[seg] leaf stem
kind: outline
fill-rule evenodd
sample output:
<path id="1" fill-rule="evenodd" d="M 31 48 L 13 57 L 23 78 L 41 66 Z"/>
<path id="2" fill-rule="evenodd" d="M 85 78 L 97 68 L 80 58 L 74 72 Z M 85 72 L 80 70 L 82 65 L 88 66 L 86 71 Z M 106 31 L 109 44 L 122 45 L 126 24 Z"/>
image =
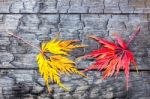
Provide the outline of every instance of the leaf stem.
<path id="1" fill-rule="evenodd" d="M 9 32 L 10 33 L 6 33 L 18 39 L 19 40 L 21 40 L 25 43 L 29 45 L 34 48 L 35 48 L 41 52 L 42 53 L 44 52 L 38 47 L 29 42 L 24 40 L 22 37 L 18 36 L 13 33 Z"/>
<path id="2" fill-rule="evenodd" d="M 138 26 L 135 32 L 133 32 L 127 43 L 127 46 L 129 46 L 129 45 L 140 32 L 141 28 L 140 30 L 140 26 Z"/>

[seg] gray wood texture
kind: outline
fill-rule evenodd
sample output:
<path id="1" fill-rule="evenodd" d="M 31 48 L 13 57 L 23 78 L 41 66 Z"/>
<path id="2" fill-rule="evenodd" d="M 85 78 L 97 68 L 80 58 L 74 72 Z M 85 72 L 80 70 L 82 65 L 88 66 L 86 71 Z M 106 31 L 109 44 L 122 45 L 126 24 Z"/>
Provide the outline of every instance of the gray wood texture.
<path id="1" fill-rule="evenodd" d="M 148 0 L 0 0 L 1 4 L 0 5 L 1 7 L 0 12 L 3 13 L 150 13 L 150 1 Z"/>
<path id="2" fill-rule="evenodd" d="M 150 0 L 0 0 L 0 99 L 150 99 Z M 33 44 L 40 47 L 40 42 L 50 40 L 60 32 L 61 32 L 60 40 L 61 39 L 67 40 L 72 39 L 78 39 L 82 41 L 80 43 L 89 45 L 89 47 L 81 49 L 74 50 L 71 54 L 70 60 L 71 59 L 76 61 L 76 66 L 79 70 L 83 70 L 94 62 L 93 60 L 84 60 L 80 61 L 74 60 L 78 57 L 88 53 L 93 50 L 99 47 L 98 43 L 88 38 L 88 36 L 93 35 L 99 36 L 112 41 L 113 37 L 112 33 L 115 32 L 119 34 L 123 39 L 127 41 L 131 33 L 136 29 L 137 25 L 140 25 L 141 29 L 141 32 L 132 43 L 129 48 L 133 51 L 139 66 L 139 72 L 138 74 L 131 65 L 130 72 L 129 89 L 127 92 L 125 85 L 125 77 L 122 71 L 118 77 L 112 77 L 105 80 L 101 80 L 101 73 L 96 71 L 92 71 L 85 73 L 90 77 L 86 78 L 82 78 L 76 75 L 70 76 L 62 76 L 62 80 L 65 85 L 70 88 L 70 92 L 65 92 L 55 84 L 51 84 L 52 89 L 54 89 L 54 93 L 48 94 L 43 81 L 38 72 L 38 67 L 36 63 L 36 56 L 38 53 L 38 51 L 29 46 L 20 40 L 6 34 L 6 29 L 13 32 L 27 40 Z"/>

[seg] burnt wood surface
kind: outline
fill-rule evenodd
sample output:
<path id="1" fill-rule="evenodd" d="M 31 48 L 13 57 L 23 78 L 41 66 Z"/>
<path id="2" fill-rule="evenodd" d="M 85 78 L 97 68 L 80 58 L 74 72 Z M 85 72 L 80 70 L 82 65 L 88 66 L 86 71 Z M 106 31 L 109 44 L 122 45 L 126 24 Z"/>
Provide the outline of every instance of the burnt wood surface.
<path id="1" fill-rule="evenodd" d="M 0 99 L 150 99 L 150 0 L 0 0 Z M 65 92 L 55 84 L 51 84 L 51 86 L 54 91 L 52 94 L 48 94 L 43 80 L 40 76 L 38 72 L 38 67 L 36 63 L 36 56 L 39 52 L 37 50 L 31 47 L 20 40 L 6 34 L 6 30 L 11 31 L 18 35 L 22 37 L 33 44 L 40 47 L 41 42 L 50 40 L 60 32 L 61 32 L 60 40 L 61 39 L 67 40 L 72 39 L 78 39 L 82 41 L 80 43 L 89 45 L 89 47 L 74 50 L 71 54 L 73 56 L 69 57 L 76 62 L 76 66 L 79 70 L 83 70 L 94 62 L 94 60 L 87 60 L 77 61 L 76 58 L 85 54 L 89 53 L 91 51 L 100 47 L 96 42 L 88 38 L 88 36 L 93 35 L 99 36 L 111 41 L 113 40 L 113 32 L 118 33 L 126 42 L 131 34 L 136 28 L 139 24 L 141 28 L 141 32 L 132 43 L 129 47 L 133 52 L 137 61 L 139 69 L 139 74 L 135 71 L 132 65 L 130 71 L 129 89 L 127 92 L 125 85 L 125 80 L 124 73 L 121 71 L 120 75 L 117 78 L 114 76 L 105 80 L 101 80 L 101 73 L 96 71 L 90 71 L 86 73 L 89 77 L 87 78 L 83 78 L 76 75 L 70 76 L 62 75 L 62 80 L 65 85 L 70 88 L 70 92 Z"/>

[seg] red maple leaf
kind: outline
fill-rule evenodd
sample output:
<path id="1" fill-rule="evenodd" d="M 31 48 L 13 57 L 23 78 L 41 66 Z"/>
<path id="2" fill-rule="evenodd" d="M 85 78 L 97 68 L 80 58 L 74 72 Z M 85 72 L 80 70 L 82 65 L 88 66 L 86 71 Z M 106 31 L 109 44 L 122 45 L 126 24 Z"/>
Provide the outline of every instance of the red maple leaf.
<path id="1" fill-rule="evenodd" d="M 130 67 L 129 67 L 132 62 L 136 70 L 138 70 L 136 61 L 135 60 L 133 54 L 128 48 L 128 46 L 130 43 L 134 38 L 140 31 L 140 30 L 139 26 L 136 31 L 132 34 L 130 39 L 129 39 L 127 43 L 122 40 L 119 36 L 115 34 L 115 38 L 116 42 L 115 43 L 113 42 L 108 41 L 101 38 L 95 37 L 96 36 L 91 36 L 89 37 L 95 40 L 99 43 L 102 44 L 101 48 L 98 49 L 93 51 L 90 53 L 82 57 L 85 59 L 92 57 L 93 58 L 96 60 L 95 63 L 90 66 L 84 70 L 84 72 L 87 71 L 91 70 L 96 69 L 100 71 L 104 69 L 104 73 L 103 74 L 102 79 L 104 79 L 108 77 L 113 75 L 115 72 L 118 76 L 120 69 L 124 70 L 125 75 L 126 79 L 126 85 L 128 90 L 128 83 Z"/>

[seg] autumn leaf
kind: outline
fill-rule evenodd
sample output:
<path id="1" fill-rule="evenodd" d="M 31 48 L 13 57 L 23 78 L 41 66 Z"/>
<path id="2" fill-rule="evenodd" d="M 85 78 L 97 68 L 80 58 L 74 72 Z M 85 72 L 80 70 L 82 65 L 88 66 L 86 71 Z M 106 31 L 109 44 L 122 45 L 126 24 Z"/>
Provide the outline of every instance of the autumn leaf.
<path id="1" fill-rule="evenodd" d="M 82 48 L 86 46 L 85 45 L 81 45 L 73 44 L 80 41 L 78 40 L 58 40 L 58 38 L 60 34 L 58 34 L 55 38 L 50 41 L 46 43 L 42 43 L 41 48 L 38 47 L 32 44 L 32 43 L 25 40 L 21 37 L 10 32 L 11 33 L 6 33 L 18 39 L 23 41 L 25 43 L 29 45 L 40 52 L 37 56 L 37 63 L 39 66 L 39 72 L 40 74 L 43 78 L 47 87 L 49 92 L 51 93 L 52 90 L 51 89 L 49 86 L 50 81 L 51 82 L 55 82 L 59 86 L 65 90 L 67 91 L 68 90 L 62 83 L 60 77 L 62 73 L 67 74 L 72 74 L 74 73 L 84 77 L 86 77 L 82 72 L 78 71 L 75 67 L 75 62 L 74 62 L 66 57 L 69 56 L 69 52 L 70 52 L 74 49 L 78 48 Z"/>
<path id="2" fill-rule="evenodd" d="M 60 86 L 62 88 L 67 91 L 68 90 L 62 83 L 60 79 L 60 74 L 64 73 L 65 74 L 70 74 L 74 73 L 84 77 L 86 76 L 75 68 L 75 62 L 74 62 L 66 57 L 67 56 L 69 55 L 68 51 L 69 52 L 76 48 L 81 48 L 86 46 L 84 45 L 75 45 L 74 43 L 79 41 L 77 40 L 58 40 L 58 36 L 59 36 L 58 34 L 55 38 L 50 41 L 46 43 L 42 43 L 41 50 L 41 51 L 37 56 L 37 60 L 39 67 L 39 72 L 44 79 L 46 85 L 50 93 L 51 90 L 49 86 L 50 81 L 51 82 L 54 82 Z"/>
<path id="3" fill-rule="evenodd" d="M 102 79 L 104 79 L 108 77 L 113 75 L 115 73 L 117 76 L 119 73 L 120 69 L 123 69 L 125 74 L 126 80 L 126 85 L 128 89 L 128 82 L 129 76 L 130 64 L 132 63 L 135 67 L 136 70 L 138 70 L 137 68 L 137 64 L 134 58 L 133 54 L 128 48 L 128 46 L 130 43 L 134 38 L 140 31 L 140 28 L 138 28 L 136 32 L 132 34 L 131 38 L 129 39 L 127 43 L 124 41 L 117 35 L 116 34 L 114 35 L 115 37 L 116 42 L 111 42 L 101 38 L 99 38 L 95 36 L 91 36 L 89 37 L 95 40 L 99 43 L 102 44 L 101 48 L 98 49 L 93 51 L 90 53 L 82 57 L 82 58 L 86 59 L 91 57 L 96 59 L 95 63 L 90 66 L 84 70 L 84 72 L 95 69 L 100 70 L 98 71 L 104 70 L 103 74 Z"/>

